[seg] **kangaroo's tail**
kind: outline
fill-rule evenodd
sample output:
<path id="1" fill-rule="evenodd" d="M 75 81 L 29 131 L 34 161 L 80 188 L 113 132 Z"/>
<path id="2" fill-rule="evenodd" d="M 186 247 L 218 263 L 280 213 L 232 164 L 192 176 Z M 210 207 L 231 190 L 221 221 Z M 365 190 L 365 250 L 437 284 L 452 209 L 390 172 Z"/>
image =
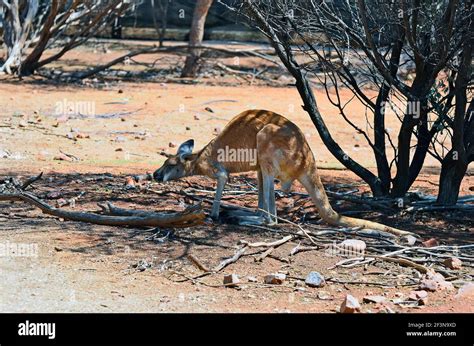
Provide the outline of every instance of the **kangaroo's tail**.
<path id="1" fill-rule="evenodd" d="M 359 227 L 381 231 L 388 232 L 400 236 L 412 234 L 411 232 L 401 230 L 378 223 L 366 220 L 349 217 L 340 215 L 332 208 L 319 176 L 316 170 L 313 170 L 313 172 L 304 174 L 298 179 L 308 192 L 312 199 L 322 219 L 328 223 L 334 225 L 350 227 Z"/>

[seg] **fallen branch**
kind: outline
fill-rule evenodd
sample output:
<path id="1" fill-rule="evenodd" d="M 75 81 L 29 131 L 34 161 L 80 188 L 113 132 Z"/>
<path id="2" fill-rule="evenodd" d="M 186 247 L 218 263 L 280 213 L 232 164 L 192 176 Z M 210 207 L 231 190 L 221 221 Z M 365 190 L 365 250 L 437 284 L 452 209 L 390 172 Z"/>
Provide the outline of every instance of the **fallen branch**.
<path id="1" fill-rule="evenodd" d="M 281 239 L 270 243 L 262 242 L 251 243 L 247 241 L 243 240 L 240 241 L 240 243 L 246 245 L 244 246 L 253 247 L 276 247 L 281 245 L 293 239 L 294 237 L 293 235 L 289 235 Z"/>
<path id="2" fill-rule="evenodd" d="M 275 247 L 269 247 L 268 249 L 263 252 L 263 253 L 258 256 L 254 258 L 255 262 L 260 262 L 272 253 L 275 249 Z"/>
<path id="3" fill-rule="evenodd" d="M 211 271 L 194 256 L 195 255 L 189 254 L 188 257 L 189 260 L 199 269 L 206 273 Z"/>
<path id="4" fill-rule="evenodd" d="M 247 248 L 245 245 L 237 251 L 234 255 L 234 256 L 223 261 L 215 267 L 212 271 L 214 272 L 218 272 L 220 271 L 230 264 L 235 262 L 246 252 Z"/>
<path id="5" fill-rule="evenodd" d="M 83 222 L 102 225 L 117 226 L 156 227 L 188 227 L 202 224 L 205 217 L 200 205 L 195 205 L 188 208 L 182 212 L 170 213 L 149 212 L 116 208 L 112 208 L 110 213 L 117 213 L 110 215 L 102 215 L 94 213 L 68 211 L 52 207 L 35 196 L 27 192 L 20 192 L 12 194 L 4 194 L 0 195 L 0 201 L 22 201 L 35 206 L 40 209 L 43 213 L 67 220 Z"/>

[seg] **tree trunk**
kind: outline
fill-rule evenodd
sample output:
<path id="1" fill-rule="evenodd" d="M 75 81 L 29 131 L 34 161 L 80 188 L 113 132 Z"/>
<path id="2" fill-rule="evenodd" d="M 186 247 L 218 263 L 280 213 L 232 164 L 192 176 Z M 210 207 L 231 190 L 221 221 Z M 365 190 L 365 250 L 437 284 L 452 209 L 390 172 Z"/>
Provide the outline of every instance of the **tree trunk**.
<path id="1" fill-rule="evenodd" d="M 164 38 L 166 34 L 167 28 L 168 16 L 169 0 L 151 0 L 152 12 L 152 16 L 155 29 L 158 35 L 159 43 L 160 48 L 164 46 Z M 157 11 L 157 6 L 155 5 L 155 1 L 159 2 L 158 3 L 158 10 L 160 17 L 159 23 L 156 13 Z"/>
<path id="2" fill-rule="evenodd" d="M 20 69 L 23 52 L 27 47 L 28 39 L 31 28 L 39 6 L 38 0 L 21 1 L 17 0 L 10 1 L 10 8 L 3 4 L 4 14 L 4 41 L 7 48 L 7 55 L 5 61 L 1 67 L 0 65 L 0 72 L 6 72 L 8 75 L 16 72 Z"/>
<path id="3" fill-rule="evenodd" d="M 197 0 L 193 15 L 189 39 L 189 47 L 190 45 L 189 53 L 186 59 L 184 67 L 182 72 L 181 77 L 196 77 L 199 70 L 199 61 L 201 50 L 197 47 L 201 45 L 203 40 L 204 34 L 204 30 L 207 14 L 211 5 L 213 1 L 211 0 Z"/>
<path id="4" fill-rule="evenodd" d="M 437 200 L 437 204 L 446 205 L 452 205 L 456 204 L 458 197 L 461 183 L 466 172 L 468 165 L 461 160 L 453 160 L 452 156 L 453 154 L 451 151 L 443 161 L 441 173 L 440 177 L 439 190 Z"/>
<path id="5" fill-rule="evenodd" d="M 440 186 L 437 201 L 437 203 L 445 205 L 451 205 L 457 202 L 461 182 L 466 172 L 468 165 L 473 159 L 474 154 L 473 145 L 474 138 L 473 125 L 474 108 L 472 98 L 468 107 L 467 93 L 468 87 L 471 80 L 474 37 L 472 33 L 474 29 L 474 20 L 471 19 L 469 29 L 466 34 L 461 55 L 461 60 L 455 83 L 455 110 L 453 122 L 452 149 L 446 156 L 442 163 L 442 169 L 440 179 Z M 465 3 L 469 14 L 472 7 L 472 3 Z"/>

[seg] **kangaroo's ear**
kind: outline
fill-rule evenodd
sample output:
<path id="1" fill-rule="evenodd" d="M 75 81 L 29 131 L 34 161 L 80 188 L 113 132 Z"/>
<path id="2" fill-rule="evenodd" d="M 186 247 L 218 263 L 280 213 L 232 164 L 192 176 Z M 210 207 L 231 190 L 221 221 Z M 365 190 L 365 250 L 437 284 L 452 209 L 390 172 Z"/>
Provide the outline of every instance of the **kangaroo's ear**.
<path id="1" fill-rule="evenodd" d="M 192 154 L 192 153 L 194 146 L 194 140 L 192 139 L 190 139 L 183 143 L 182 143 L 178 149 L 177 155 L 178 155 L 182 158 L 183 158 L 188 155 Z"/>

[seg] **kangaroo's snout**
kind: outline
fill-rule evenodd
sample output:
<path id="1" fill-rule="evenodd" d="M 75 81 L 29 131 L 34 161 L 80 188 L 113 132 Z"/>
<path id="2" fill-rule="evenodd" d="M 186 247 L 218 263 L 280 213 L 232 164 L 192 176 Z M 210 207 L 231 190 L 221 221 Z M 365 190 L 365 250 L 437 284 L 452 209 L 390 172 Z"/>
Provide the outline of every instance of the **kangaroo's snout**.
<path id="1" fill-rule="evenodd" d="M 156 170 L 153 174 L 153 179 L 158 182 L 163 182 L 164 175 L 163 174 L 161 171 L 161 169 Z"/>

